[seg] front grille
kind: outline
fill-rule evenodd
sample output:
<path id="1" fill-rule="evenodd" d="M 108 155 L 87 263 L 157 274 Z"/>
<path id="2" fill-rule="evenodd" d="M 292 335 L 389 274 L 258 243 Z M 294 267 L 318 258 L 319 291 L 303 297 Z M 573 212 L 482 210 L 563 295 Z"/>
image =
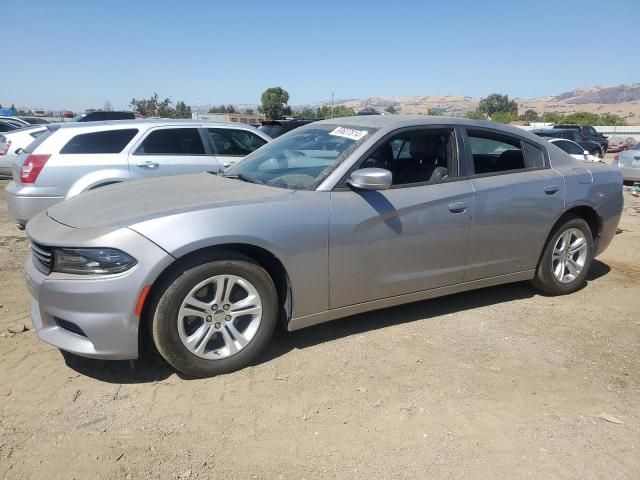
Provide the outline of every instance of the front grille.
<path id="1" fill-rule="evenodd" d="M 48 247 L 38 244 L 34 242 L 31 242 L 31 251 L 36 261 L 36 265 L 39 265 L 44 273 L 48 274 L 51 272 L 53 261 L 53 255 L 52 250 Z"/>
<path id="2" fill-rule="evenodd" d="M 86 335 L 80 327 L 74 323 L 60 318 L 54 317 L 55 322 L 59 327 L 63 329 L 81 336 L 86 337 Z"/>

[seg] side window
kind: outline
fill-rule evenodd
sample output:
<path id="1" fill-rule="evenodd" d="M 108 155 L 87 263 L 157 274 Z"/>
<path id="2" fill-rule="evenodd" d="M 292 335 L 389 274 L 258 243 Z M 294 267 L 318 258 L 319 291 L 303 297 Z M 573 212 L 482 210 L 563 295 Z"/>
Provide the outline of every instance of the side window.
<path id="1" fill-rule="evenodd" d="M 454 160 L 453 156 L 454 146 L 452 130 L 430 130 L 412 131 L 396 135 L 381 145 L 361 164 L 359 168 L 380 168 L 388 170 L 392 173 L 392 185 L 405 185 L 430 182 L 438 182 L 454 176 Z"/>
<path id="2" fill-rule="evenodd" d="M 513 170 L 525 169 L 525 162 L 520 140 L 502 135 L 479 131 L 467 130 L 473 160 L 474 170 L 476 174 L 498 173 Z"/>
<path id="3" fill-rule="evenodd" d="M 217 155 L 226 156 L 245 156 L 267 143 L 265 140 L 251 132 L 237 129 L 209 128 L 207 131 L 214 147 L 214 151 Z"/>
<path id="4" fill-rule="evenodd" d="M 582 147 L 573 142 L 564 140 L 560 140 L 552 143 L 557 146 L 569 154 L 575 154 L 582 155 L 583 151 Z"/>
<path id="5" fill-rule="evenodd" d="M 201 155 L 205 154 L 204 146 L 197 128 L 169 128 L 154 130 L 148 135 L 137 149 L 135 154 L 175 155 Z"/>
<path id="6" fill-rule="evenodd" d="M 75 135 L 60 151 L 61 154 L 109 154 L 120 153 L 133 138 L 138 133 L 138 129 L 121 129 L 117 130 L 112 130 Z M 45 135 L 41 135 L 38 140 L 39 140 Z"/>
<path id="7" fill-rule="evenodd" d="M 595 137 L 599 136 L 598 132 L 592 127 L 589 127 L 588 130 L 589 135 L 593 137 Z"/>
<path id="8" fill-rule="evenodd" d="M 527 168 L 540 168 L 545 166 L 543 151 L 538 147 L 531 144 L 527 142 L 522 142 L 524 147 L 525 163 Z"/>

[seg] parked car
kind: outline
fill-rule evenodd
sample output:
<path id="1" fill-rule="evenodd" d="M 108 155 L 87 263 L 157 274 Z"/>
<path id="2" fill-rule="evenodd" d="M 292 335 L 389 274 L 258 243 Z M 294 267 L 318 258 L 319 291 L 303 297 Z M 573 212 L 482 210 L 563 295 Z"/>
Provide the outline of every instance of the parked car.
<path id="1" fill-rule="evenodd" d="M 633 145 L 627 150 L 614 156 L 614 165 L 618 167 L 623 176 L 624 182 L 630 184 L 636 182 L 640 182 L 640 143 Z"/>
<path id="2" fill-rule="evenodd" d="M 628 137 L 624 138 L 620 137 L 614 137 L 609 139 L 609 143 L 608 150 L 609 153 L 618 153 L 628 149 L 635 145 L 637 142 L 634 137 Z"/>
<path id="3" fill-rule="evenodd" d="M 15 118 L 18 118 L 24 122 L 29 125 L 45 125 L 50 123 L 49 121 L 43 118 L 35 117 L 22 116 L 18 117 Z"/>
<path id="4" fill-rule="evenodd" d="M 33 109 L 32 112 L 33 115 L 37 117 L 42 117 L 46 116 L 46 113 L 44 109 Z"/>
<path id="5" fill-rule="evenodd" d="M 66 110 L 62 112 L 62 117 L 65 118 L 74 118 L 75 114 L 71 111 Z"/>
<path id="6" fill-rule="evenodd" d="M 590 154 L 595 156 L 602 157 L 603 154 L 599 143 L 594 141 L 588 140 L 582 136 L 582 135 L 579 131 L 572 129 L 536 129 L 531 132 L 541 137 L 560 138 L 571 140 L 580 145 L 585 150 L 589 151 Z"/>
<path id="7" fill-rule="evenodd" d="M 8 121 L 17 124 L 21 126 L 28 126 L 29 122 L 25 121 L 23 118 L 15 116 L 0 116 L 0 120 L 3 121 Z"/>
<path id="8" fill-rule="evenodd" d="M 141 118 L 138 114 L 138 117 L 134 112 L 126 111 L 94 111 L 90 112 L 86 112 L 73 117 L 71 121 L 78 122 L 91 122 L 98 121 L 121 120 L 133 120 Z"/>
<path id="9" fill-rule="evenodd" d="M 218 122 L 196 122 L 188 120 L 145 120 L 141 121 L 126 121 L 54 124 L 47 126 L 47 130 L 17 156 L 13 166 L 13 181 L 6 186 L 6 193 L 9 211 L 19 226 L 23 226 L 34 215 L 50 206 L 89 190 L 120 182 L 163 176 L 209 171 L 219 172 L 235 163 L 270 140 L 265 134 L 245 124 Z"/>
<path id="10" fill-rule="evenodd" d="M 9 132 L 23 127 L 24 125 L 23 123 L 15 121 L 16 120 L 10 119 L 4 119 L 0 118 L 0 133 Z"/>
<path id="11" fill-rule="evenodd" d="M 286 120 L 269 120 L 263 121 L 259 129 L 268 135 L 272 138 L 276 138 L 284 134 L 301 126 L 314 122 L 316 120 L 288 119 Z"/>
<path id="12" fill-rule="evenodd" d="M 7 177 L 12 176 L 13 164 L 16 159 L 16 153 L 27 147 L 32 141 L 48 129 L 44 126 L 34 126 L 30 126 L 21 128 L 0 134 L 0 176 Z"/>
<path id="13" fill-rule="evenodd" d="M 605 136 L 599 133 L 593 126 L 587 125 L 559 124 L 561 125 L 554 125 L 553 128 L 556 129 L 573 129 L 579 131 L 585 139 L 596 142 L 600 145 L 600 149 L 602 153 L 601 158 L 608 151 L 609 139 Z"/>
<path id="14" fill-rule="evenodd" d="M 583 149 L 580 145 L 570 140 L 563 139 L 557 138 L 549 138 L 549 142 L 553 143 L 553 144 L 572 156 L 574 158 L 578 160 L 597 162 L 601 161 L 598 157 L 591 155 L 588 151 Z"/>
<path id="15" fill-rule="evenodd" d="M 357 313 L 503 283 L 527 280 L 549 295 L 571 294 L 583 286 L 593 258 L 605 250 L 615 235 L 623 207 L 622 180 L 619 170 L 603 164 L 578 162 L 550 143 L 517 127 L 457 118 L 390 115 L 337 118 L 303 126 L 269 143 L 220 175 L 200 174 L 116 185 L 93 191 L 48 209 L 31 220 L 26 229 L 33 249 L 25 267 L 32 300 L 31 315 L 38 337 L 58 347 L 83 356 L 108 359 L 134 359 L 147 332 L 162 356 L 177 370 L 193 376 L 208 376 L 246 367 L 266 346 L 279 319 L 291 331 Z"/>

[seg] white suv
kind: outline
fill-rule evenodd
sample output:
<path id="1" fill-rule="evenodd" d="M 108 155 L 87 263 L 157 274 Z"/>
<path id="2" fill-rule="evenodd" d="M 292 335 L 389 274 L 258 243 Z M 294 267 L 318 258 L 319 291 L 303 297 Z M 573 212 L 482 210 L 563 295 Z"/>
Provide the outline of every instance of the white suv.
<path id="1" fill-rule="evenodd" d="M 220 171 L 234 164 L 248 154 L 270 141 L 270 137 L 253 127 L 238 123 L 163 119 L 59 124 L 49 125 L 46 132 L 42 134 L 19 154 L 13 164 L 13 181 L 6 186 L 6 195 L 10 214 L 22 228 L 30 218 L 52 205 L 85 191 L 120 182 L 162 176 L 195 173 L 207 171 Z"/>

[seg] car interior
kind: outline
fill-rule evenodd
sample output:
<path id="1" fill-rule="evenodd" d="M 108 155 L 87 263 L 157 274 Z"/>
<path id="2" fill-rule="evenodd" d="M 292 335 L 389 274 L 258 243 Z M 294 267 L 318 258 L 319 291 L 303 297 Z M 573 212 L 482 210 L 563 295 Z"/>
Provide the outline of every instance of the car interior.
<path id="1" fill-rule="evenodd" d="M 380 168 L 388 170 L 392 173 L 392 185 L 404 185 L 409 184 L 441 181 L 449 177 L 452 171 L 453 159 L 453 144 L 451 131 L 417 131 L 398 135 L 382 144 L 359 168 Z"/>

